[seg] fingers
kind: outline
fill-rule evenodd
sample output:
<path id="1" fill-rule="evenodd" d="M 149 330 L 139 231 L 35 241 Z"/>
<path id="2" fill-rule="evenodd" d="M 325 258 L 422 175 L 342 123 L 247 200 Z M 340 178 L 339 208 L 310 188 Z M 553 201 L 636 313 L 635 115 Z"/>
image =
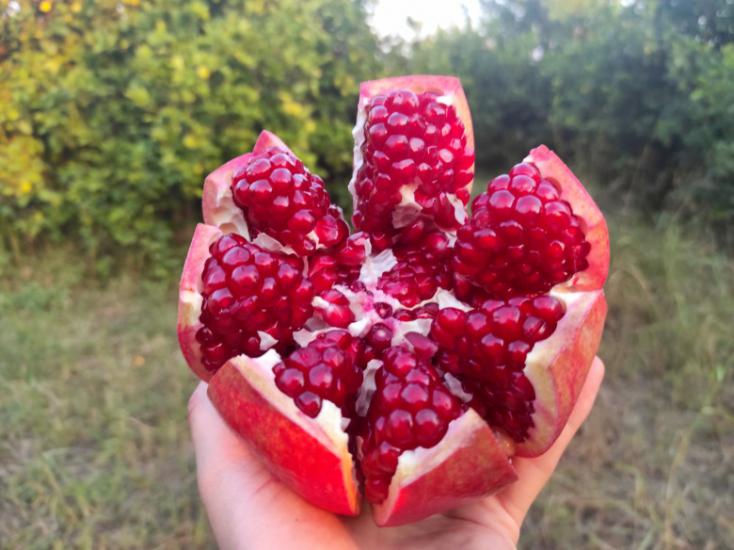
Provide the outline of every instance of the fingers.
<path id="1" fill-rule="evenodd" d="M 198 386 L 189 400 L 189 421 L 195 450 L 199 491 L 207 512 L 211 526 L 220 547 L 228 549 L 244 547 L 243 535 L 247 524 L 242 520 L 240 511 L 249 507 L 247 495 L 257 490 L 258 485 L 266 484 L 269 476 L 251 455 L 250 451 L 238 437 L 222 420 L 206 394 L 207 386 L 203 381 Z"/>
<path id="2" fill-rule="evenodd" d="M 249 460 L 250 451 L 237 435 L 224 423 L 209 399 L 207 395 L 207 384 L 201 381 L 190 398 L 188 405 L 188 417 L 196 454 L 197 470 L 207 472 L 213 469 L 221 470 L 226 467 L 234 467 L 241 464 L 243 459 Z"/>
<path id="3" fill-rule="evenodd" d="M 298 541 L 298 548 L 318 548 L 323 540 L 333 540 L 335 548 L 352 547 L 345 529 L 335 516 L 311 506 L 276 480 L 251 451 L 242 439 L 226 425 L 207 396 L 207 385 L 201 382 L 189 400 L 189 419 L 196 456 L 199 491 L 207 512 L 211 526 L 220 548 L 227 549 L 252 548 L 284 548 Z"/>
<path id="4" fill-rule="evenodd" d="M 548 451 L 539 457 L 531 458 L 516 458 L 514 463 L 519 480 L 497 495 L 498 499 L 513 519 L 520 525 L 530 507 L 553 473 L 560 459 L 574 435 L 589 415 L 604 377 L 604 364 L 597 356 L 593 362 L 575 406 L 570 415 L 567 423 L 558 438 Z"/>

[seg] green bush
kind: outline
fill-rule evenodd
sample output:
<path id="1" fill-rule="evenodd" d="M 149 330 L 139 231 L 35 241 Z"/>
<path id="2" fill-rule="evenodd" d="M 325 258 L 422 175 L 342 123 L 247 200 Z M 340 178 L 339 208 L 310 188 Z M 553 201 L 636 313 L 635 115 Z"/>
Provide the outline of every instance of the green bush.
<path id="1" fill-rule="evenodd" d="M 627 3 L 601 0 L 486 0 L 484 20 L 474 28 L 446 32 L 392 52 L 388 62 L 397 71 L 451 72 L 462 77 L 472 107 L 477 138 L 477 161 L 487 169 L 504 170 L 523 157 L 529 148 L 543 141 L 555 149 L 602 192 L 602 197 L 645 213 L 652 219 L 663 209 L 679 210 L 718 226 L 720 234 L 731 234 L 734 217 L 734 111 L 734 9 L 728 0 L 639 0 Z"/>
<path id="2" fill-rule="evenodd" d="M 101 272 L 112 270 L 121 252 L 162 275 L 181 258 L 173 243 L 185 243 L 197 214 L 202 180 L 208 171 L 251 146 L 258 132 L 266 127 L 277 132 L 333 185 L 334 197 L 344 205 L 352 152 L 351 131 L 358 81 L 388 73 L 429 72 L 461 76 L 473 111 L 479 165 L 486 171 L 505 170 L 536 144 L 544 141 L 569 161 L 607 205 L 625 205 L 654 217 L 665 208 L 712 223 L 723 242 L 734 228 L 734 9 L 729 0 L 635 0 L 485 0 L 484 19 L 474 26 L 391 48 L 379 43 L 366 22 L 368 0 L 165 0 L 23 1 L 0 6 L 0 266 L 8 264 L 7 248 L 17 257 L 31 247 L 71 240 Z"/>
<path id="3" fill-rule="evenodd" d="M 0 233 L 5 243 L 19 250 L 32 238 L 76 238 L 94 259 L 132 249 L 161 269 L 171 255 L 167 252 L 178 231 L 189 232 L 204 175 L 223 161 L 251 147 L 258 132 L 265 126 L 279 133 L 309 164 L 317 164 L 326 175 L 343 173 L 351 161 L 351 125 L 358 81 L 375 73 L 376 43 L 366 24 L 362 5 L 348 0 L 209 1 L 161 0 L 144 2 L 107 0 L 93 2 L 20 2 L 20 9 L 1 12 L 3 30 L 0 44 Z"/>

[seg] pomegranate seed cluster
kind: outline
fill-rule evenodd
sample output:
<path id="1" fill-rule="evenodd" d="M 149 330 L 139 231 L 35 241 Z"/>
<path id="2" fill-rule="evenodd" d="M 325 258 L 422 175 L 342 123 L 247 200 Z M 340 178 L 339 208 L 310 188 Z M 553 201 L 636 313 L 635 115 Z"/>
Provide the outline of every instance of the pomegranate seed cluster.
<path id="1" fill-rule="evenodd" d="M 487 190 L 474 200 L 470 222 L 459 229 L 453 265 L 456 274 L 469 280 L 493 297 L 547 292 L 552 286 L 567 281 L 574 273 L 585 270 L 588 266 L 586 258 L 590 251 L 590 244 L 586 241 L 580 219 L 573 214 L 570 204 L 560 198 L 560 192 L 556 182 L 541 177 L 539 170 L 531 163 L 517 164 L 508 174 L 500 175 L 491 181 Z"/>
<path id="2" fill-rule="evenodd" d="M 447 432 L 449 422 L 459 416 L 462 410 L 460 402 L 445 386 L 426 353 L 431 353 L 420 348 L 402 345 L 388 349 L 383 356 L 384 365 L 375 376 L 376 388 L 367 413 L 367 431 L 363 440 L 361 465 L 364 478 L 366 498 L 373 502 L 381 502 L 386 498 L 390 481 L 397 467 L 399 456 L 402 452 L 420 447 L 429 448 L 437 444 Z"/>
<path id="3" fill-rule="evenodd" d="M 200 344 L 205 367 L 214 372 L 229 358 L 244 353 L 252 357 L 262 355 L 261 342 L 263 333 L 277 340 L 282 346 L 290 342 L 293 331 L 301 328 L 313 313 L 312 303 L 313 291 L 311 283 L 303 277 L 303 262 L 299 257 L 269 251 L 247 241 L 239 235 L 229 234 L 221 237 L 210 246 L 210 256 L 207 260 L 202 275 L 202 294 L 203 298 L 200 319 L 203 326 L 197 331 L 196 338 Z"/>
<path id="4" fill-rule="evenodd" d="M 249 226 L 259 232 L 266 232 L 301 255 L 311 255 L 319 246 L 330 247 L 339 244 L 348 236 L 348 228 L 337 208 L 332 204 L 322 179 L 306 170 L 302 162 L 291 153 L 277 148 L 271 148 L 264 154 L 253 157 L 244 169 L 235 174 L 232 181 L 232 193 L 235 204 L 242 209 Z"/>
<path id="5" fill-rule="evenodd" d="M 466 312 L 455 308 L 446 308 L 439 311 L 431 327 L 430 335 L 440 348 L 436 363 L 442 371 L 451 373 L 464 382 L 464 389 L 475 396 L 472 405 L 493 425 L 500 426 L 516 441 L 524 440 L 532 424 L 533 402 L 535 395 L 532 385 L 523 372 L 528 354 L 536 343 L 549 337 L 566 311 L 561 301 L 551 296 L 542 295 L 534 298 L 516 297 L 507 301 L 487 300 L 481 307 Z"/>
<path id="6" fill-rule="evenodd" d="M 362 382 L 362 341 L 354 338 L 345 330 L 333 330 L 319 335 L 305 347 L 295 350 L 283 361 L 274 366 L 275 383 L 282 392 L 293 398 L 297 407 L 310 417 L 316 417 L 320 411 L 324 399 L 332 402 L 342 409 L 344 414 L 350 416 L 354 414 L 354 397 Z"/>
<path id="7" fill-rule="evenodd" d="M 469 186 L 473 178 L 474 150 L 467 145 L 464 125 L 452 105 L 441 103 L 438 94 L 427 92 L 416 94 L 407 90 L 396 90 L 371 98 L 367 106 L 362 149 L 363 164 L 355 180 L 355 191 L 358 199 L 355 205 L 354 223 L 359 228 L 374 233 L 395 234 L 392 217 L 396 206 L 400 204 L 409 187 L 422 214 L 432 219 L 442 228 L 456 228 L 458 224 L 452 196 L 465 205 L 469 199 Z"/>

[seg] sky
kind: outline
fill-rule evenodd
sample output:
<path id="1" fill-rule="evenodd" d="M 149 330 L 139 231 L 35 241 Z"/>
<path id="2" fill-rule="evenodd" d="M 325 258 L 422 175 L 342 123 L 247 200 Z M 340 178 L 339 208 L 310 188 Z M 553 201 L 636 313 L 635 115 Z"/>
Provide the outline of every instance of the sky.
<path id="1" fill-rule="evenodd" d="M 406 39 L 412 39 L 432 34 L 439 28 L 445 29 L 460 26 L 464 23 L 466 15 L 473 19 L 478 19 L 480 12 L 479 0 L 446 0 L 442 1 L 430 0 L 377 0 L 371 19 L 371 24 L 377 33 L 382 36 L 396 36 Z M 410 17 L 422 25 L 420 30 L 417 34 L 407 22 Z"/>

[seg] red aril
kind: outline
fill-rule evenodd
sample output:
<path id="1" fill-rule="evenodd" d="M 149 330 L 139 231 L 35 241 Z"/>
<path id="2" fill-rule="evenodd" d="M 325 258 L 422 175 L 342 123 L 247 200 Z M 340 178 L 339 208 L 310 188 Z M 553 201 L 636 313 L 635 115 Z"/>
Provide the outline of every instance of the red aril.
<path id="1" fill-rule="evenodd" d="M 209 395 L 224 419 L 253 446 L 275 476 L 316 506 L 345 515 L 358 514 L 361 492 L 371 505 L 378 525 L 395 525 L 417 520 L 502 488 L 516 479 L 511 457 L 540 455 L 556 440 L 571 412 L 601 338 L 607 308 L 602 288 L 609 266 L 608 234 L 602 214 L 578 180 L 556 155 L 541 145 L 506 173 L 493 179 L 466 212 L 473 171 L 473 138 L 468 107 L 457 79 L 414 75 L 364 83 L 360 88 L 352 189 L 357 231 L 350 235 L 340 210 L 330 202 L 324 185 L 276 136 L 264 131 L 251 151 L 218 168 L 206 179 L 203 199 L 204 221 L 195 232 L 181 278 L 178 330 L 182 351 L 192 370 L 209 384 Z"/>

